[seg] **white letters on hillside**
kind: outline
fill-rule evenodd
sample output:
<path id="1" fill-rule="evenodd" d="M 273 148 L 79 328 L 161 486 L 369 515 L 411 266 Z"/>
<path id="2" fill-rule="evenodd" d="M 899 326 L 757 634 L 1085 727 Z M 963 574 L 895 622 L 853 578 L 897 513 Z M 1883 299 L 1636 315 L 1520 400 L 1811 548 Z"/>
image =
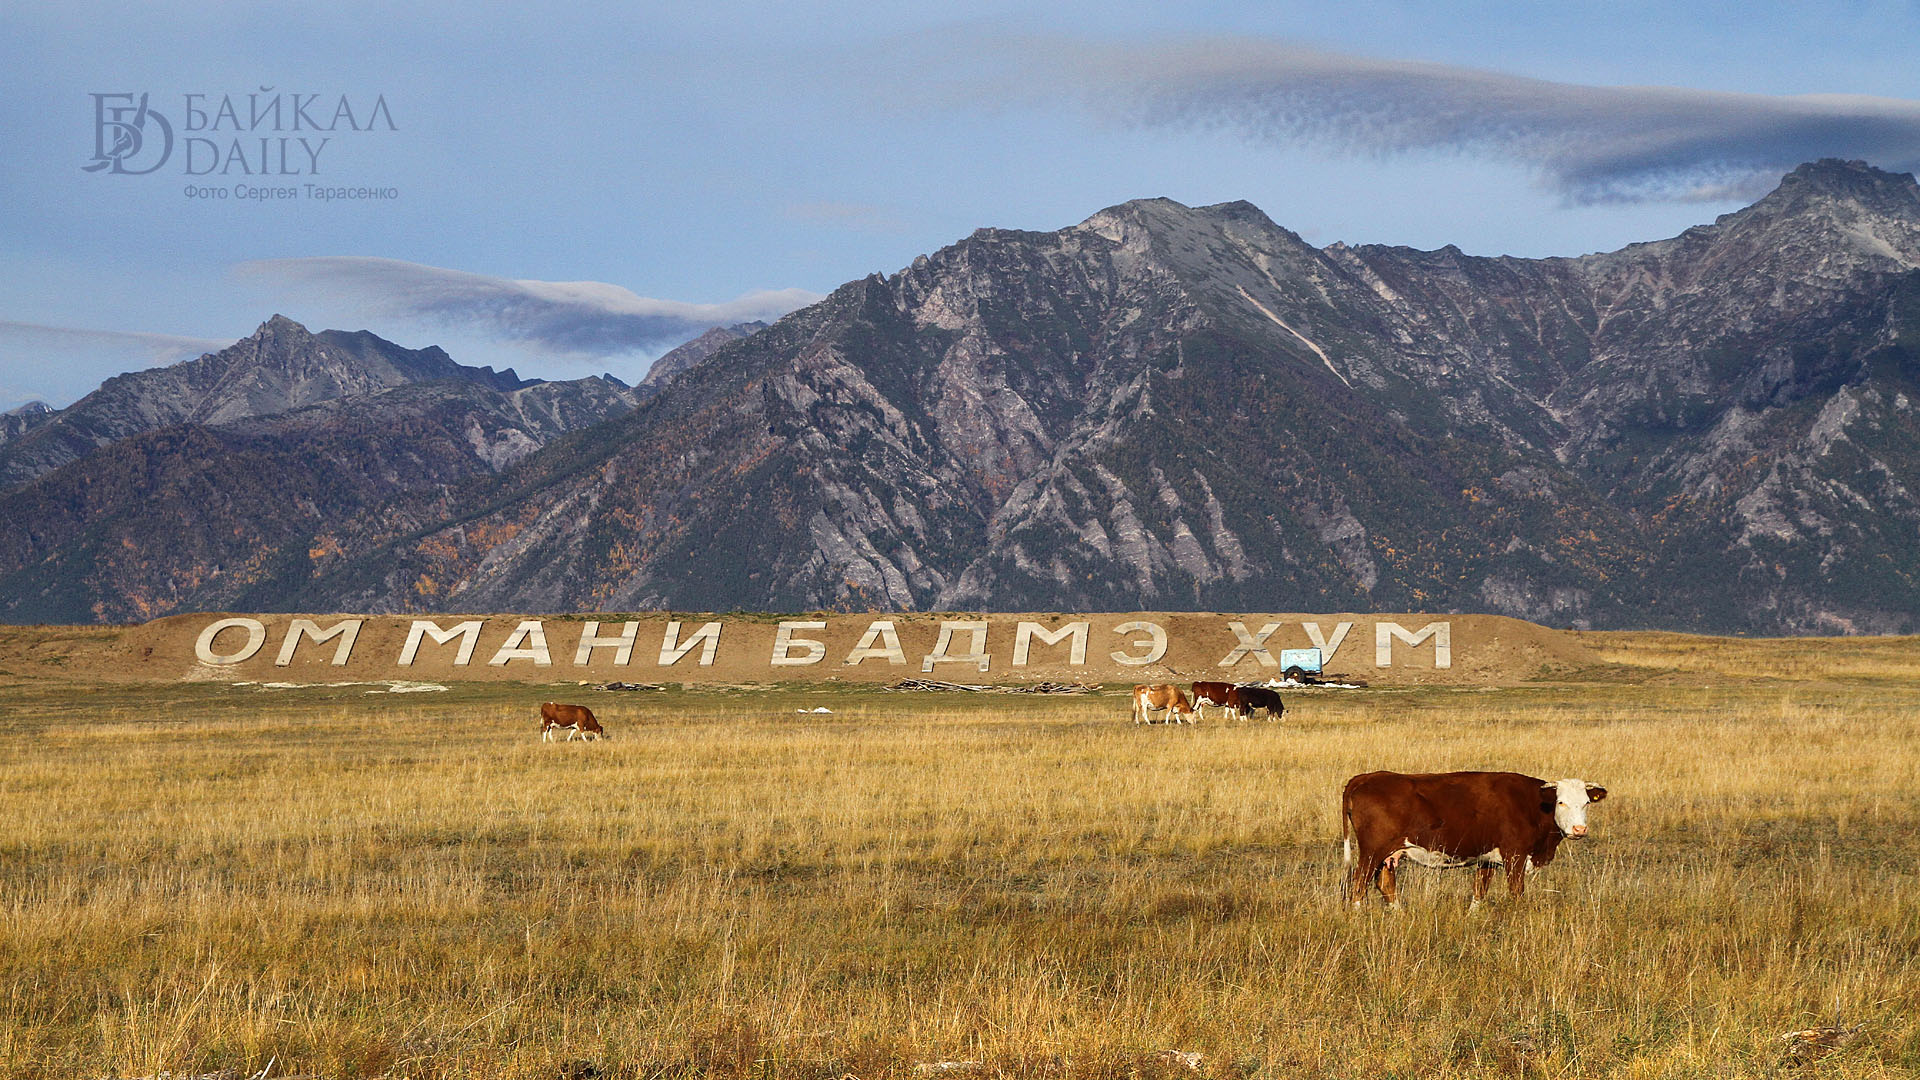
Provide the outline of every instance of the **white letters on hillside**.
<path id="1" fill-rule="evenodd" d="M 266 639 L 265 625 L 256 619 L 246 618 L 229 618 L 216 621 L 203 630 L 196 642 L 195 649 L 197 659 L 203 664 L 220 665 L 236 664 L 247 660 L 260 650 Z M 223 631 L 236 628 L 246 630 L 246 642 L 238 651 L 231 653 L 215 653 L 212 647 Z"/>
<path id="2" fill-rule="evenodd" d="M 1431 638 L 1433 642 L 1434 668 L 1447 668 L 1451 666 L 1450 645 L 1450 623 L 1442 622 L 1430 623 L 1416 632 L 1411 632 L 1392 622 L 1375 623 L 1376 639 L 1376 667 L 1387 667 L 1392 665 L 1392 643 L 1396 638 L 1411 647 L 1419 645 Z"/>
<path id="3" fill-rule="evenodd" d="M 781 620 L 775 625 L 770 651 L 758 653 L 767 668 L 868 668 L 904 666 L 918 653 L 922 673 L 950 664 L 991 671 L 996 653 L 1009 669 L 1046 665 L 1085 668 L 1095 632 L 1091 618 L 1057 622 L 985 618 L 930 620 L 869 618 L 851 649 L 844 645 L 858 625 L 822 617 L 809 620 Z M 656 654 L 642 649 L 642 622 L 628 619 L 615 634 L 600 621 L 557 620 L 562 638 L 550 647 L 546 620 L 525 617 L 505 626 L 473 617 L 443 627 L 435 618 L 412 618 L 393 664 L 410 668 L 424 656 L 457 667 L 470 667 L 482 642 L 492 648 L 485 665 L 512 671 L 554 667 L 553 651 L 572 658 L 572 668 L 606 671 L 636 667 L 715 666 L 728 623 L 708 620 L 689 634 L 679 619 L 653 625 L 659 646 Z M 274 667 L 347 666 L 377 620 L 351 616 L 324 627 L 311 618 L 290 618 L 271 634 L 264 618 L 233 615 L 210 622 L 194 641 L 195 658 L 203 665 L 231 667 L 253 660 L 277 633 L 278 649 L 266 653 Z M 1171 663 L 1182 671 L 1215 668 L 1278 668 L 1274 650 L 1309 643 L 1329 666 L 1356 624 L 1351 620 L 1337 622 L 1329 635 L 1320 622 L 1265 622 L 1253 631 L 1245 620 L 1222 619 L 1210 629 L 1194 630 L 1194 616 L 1180 616 L 1183 647 Z M 1411 630 L 1391 620 L 1373 622 L 1375 667 L 1452 667 L 1451 622 L 1437 620 Z M 1161 622 L 1134 619 L 1104 629 L 1105 661 L 1126 669 L 1166 663 L 1177 642 Z M 767 639 L 753 620 L 739 648 L 766 649 Z M 389 621 L 375 640 L 392 641 L 398 629 Z M 565 628 L 579 625 L 577 637 Z"/>

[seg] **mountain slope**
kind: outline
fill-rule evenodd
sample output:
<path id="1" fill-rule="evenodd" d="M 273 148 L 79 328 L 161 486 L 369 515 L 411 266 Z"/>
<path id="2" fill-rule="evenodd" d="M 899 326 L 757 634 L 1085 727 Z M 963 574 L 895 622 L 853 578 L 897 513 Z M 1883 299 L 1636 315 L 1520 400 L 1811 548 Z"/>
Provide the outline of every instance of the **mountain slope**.
<path id="1" fill-rule="evenodd" d="M 564 433 L 631 409 L 631 390 L 607 379 L 591 378 L 504 391 L 465 379 L 406 385 L 367 395 L 329 400 L 281 414 L 218 424 L 179 424 L 121 440 L 0 496 L 0 609 L 10 621 L 140 620 L 183 609 L 272 607 L 337 558 L 345 542 L 374 544 L 443 520 L 451 486 L 507 468 Z M 403 496 L 422 496 L 412 508 Z"/>
<path id="2" fill-rule="evenodd" d="M 1308 335 L 1358 338 L 1305 274 L 1328 274 L 1322 256 L 1241 204 L 1194 210 L 1161 201 L 1127 205 L 1054 235 L 984 230 L 890 278 L 856 282 L 682 376 L 615 429 L 595 432 L 609 448 L 595 469 L 547 474 L 530 461 L 520 492 L 474 518 L 489 525 L 373 557 L 344 594 L 354 607 L 393 605 L 401 581 L 431 579 L 472 607 L 824 607 L 1432 606 L 1455 602 L 1463 581 L 1522 580 L 1553 613 L 1556 582 L 1632 561 L 1631 524 L 1549 461 L 1424 426 L 1366 386 L 1407 382 L 1404 357 L 1329 353 Z M 475 542 L 513 528 L 510 545 Z M 1542 543 L 1512 547 L 1521 526 Z"/>
<path id="3" fill-rule="evenodd" d="M 646 400 L 523 454 L 410 472 L 440 480 L 382 486 L 361 481 L 408 451 L 379 432 L 328 448 L 347 499 L 309 514 L 285 537 L 259 537 L 285 559 L 241 589 L 207 587 L 176 566 L 167 591 L 135 572 L 87 578 L 89 531 L 0 533 L 13 597 L 49 559 L 91 583 L 93 615 L 244 600 L 253 607 L 372 610 L 953 609 L 1480 610 L 1564 625 L 1773 632 L 1909 630 L 1920 624 L 1920 499 L 1920 186 L 1855 161 L 1803 165 L 1757 204 L 1672 238 L 1587 257 L 1532 260 L 1377 246 L 1315 248 L 1243 202 L 1191 209 L 1163 198 L 1126 202 L 1055 233 L 984 229 L 889 276 L 864 278 L 750 336 L 706 342 L 692 364 L 652 382 Z M 196 519 L 183 497 L 177 518 L 139 524 L 219 551 L 228 578 L 227 518 Z M 251 442 L 262 476 L 293 468 L 312 445 L 281 458 Z M 33 611 L 80 610 L 49 592 Z M 451 449 L 450 427 L 426 443 Z"/>
<path id="4" fill-rule="evenodd" d="M 759 320 L 726 326 L 716 326 L 687 342 L 661 355 L 650 367 L 638 386 L 648 391 L 656 388 L 668 378 L 703 361 L 724 345 L 751 335 L 767 325 Z"/>
<path id="5" fill-rule="evenodd" d="M 18 485 L 118 440 L 181 423 L 213 425 L 284 412 L 321 401 L 358 396 L 401 385 L 447 379 L 471 381 L 503 391 L 529 385 L 511 373 L 459 365 L 438 348 L 406 350 L 367 332 L 323 331 L 317 334 L 278 314 L 262 324 L 254 334 L 221 351 L 175 365 L 116 376 L 73 405 L 41 421 L 19 437 L 0 442 L 0 487 Z"/>

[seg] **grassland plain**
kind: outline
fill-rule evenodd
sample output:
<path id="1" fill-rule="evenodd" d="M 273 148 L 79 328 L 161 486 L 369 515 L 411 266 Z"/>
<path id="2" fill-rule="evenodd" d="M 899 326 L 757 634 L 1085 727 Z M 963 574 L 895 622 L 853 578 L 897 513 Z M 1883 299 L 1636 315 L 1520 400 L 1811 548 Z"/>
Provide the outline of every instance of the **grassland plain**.
<path id="1" fill-rule="evenodd" d="M 1728 642 L 1660 635 L 1585 635 L 1607 664 L 1569 682 L 1483 691 L 1440 687 L 1290 694 L 1286 723 L 1134 727 L 1123 696 L 1049 698 L 789 688 L 581 694 L 616 734 L 610 743 L 540 744 L 533 707 L 551 688 L 469 684 L 441 694 L 371 695 L 361 688 L 18 683 L 0 688 L 0 1077 L 24 1079 L 270 1071 L 326 1077 L 1191 1077 L 1187 1051 L 1206 1077 L 1906 1077 L 1920 1074 L 1920 898 L 1914 866 L 1920 795 L 1920 643 Z M 1605 784 L 1592 838 L 1533 876 L 1527 900 L 1468 912 L 1464 873 L 1410 872 L 1404 911 L 1342 905 L 1336 795 L 1346 775 L 1370 769 L 1501 768 Z M 1782 1033 L 1823 1026 L 1859 1029 L 1835 1049 L 1792 1051 Z"/>

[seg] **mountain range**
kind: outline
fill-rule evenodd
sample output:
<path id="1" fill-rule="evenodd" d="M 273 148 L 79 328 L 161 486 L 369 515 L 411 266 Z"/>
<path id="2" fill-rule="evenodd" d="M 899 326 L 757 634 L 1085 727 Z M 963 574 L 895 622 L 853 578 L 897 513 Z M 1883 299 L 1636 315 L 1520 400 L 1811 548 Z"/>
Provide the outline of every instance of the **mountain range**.
<path id="1" fill-rule="evenodd" d="M 1055 233 L 984 229 L 893 274 L 856 280 L 773 324 L 715 331 L 660 362 L 638 388 L 604 378 L 536 384 L 357 334 L 311 333 L 278 316 L 231 349 L 174 367 L 119 377 L 65 411 L 0 417 L 0 616 L 13 621 L 118 621 L 186 610 L 498 611 L 808 609 L 1487 611 L 1558 625 L 1769 633 L 1912 631 L 1919 615 L 1920 188 L 1910 176 L 1831 159 L 1799 167 L 1758 203 L 1672 238 L 1575 258 L 1523 259 L 1373 245 L 1313 247 L 1245 202 L 1194 208 L 1160 198 L 1126 202 Z"/>

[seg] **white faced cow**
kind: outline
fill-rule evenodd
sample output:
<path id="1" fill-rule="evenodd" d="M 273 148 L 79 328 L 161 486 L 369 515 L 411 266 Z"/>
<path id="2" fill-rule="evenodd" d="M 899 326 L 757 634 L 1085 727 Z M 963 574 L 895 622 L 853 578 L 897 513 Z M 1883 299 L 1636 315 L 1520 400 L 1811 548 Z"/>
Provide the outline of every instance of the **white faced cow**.
<path id="1" fill-rule="evenodd" d="M 1562 839 L 1581 839 L 1588 835 L 1587 806 L 1606 798 L 1607 790 L 1578 779 L 1548 781 L 1509 772 L 1463 772 L 1428 774 L 1372 772 L 1350 778 L 1342 796 L 1344 860 L 1352 867 L 1347 896 L 1357 907 L 1364 899 L 1370 883 L 1376 883 L 1388 903 L 1397 906 L 1396 868 L 1403 858 L 1431 868 L 1474 867 L 1473 904 L 1484 898 L 1496 867 L 1505 867 L 1510 895 L 1523 895 L 1525 873 L 1552 860 Z"/>

